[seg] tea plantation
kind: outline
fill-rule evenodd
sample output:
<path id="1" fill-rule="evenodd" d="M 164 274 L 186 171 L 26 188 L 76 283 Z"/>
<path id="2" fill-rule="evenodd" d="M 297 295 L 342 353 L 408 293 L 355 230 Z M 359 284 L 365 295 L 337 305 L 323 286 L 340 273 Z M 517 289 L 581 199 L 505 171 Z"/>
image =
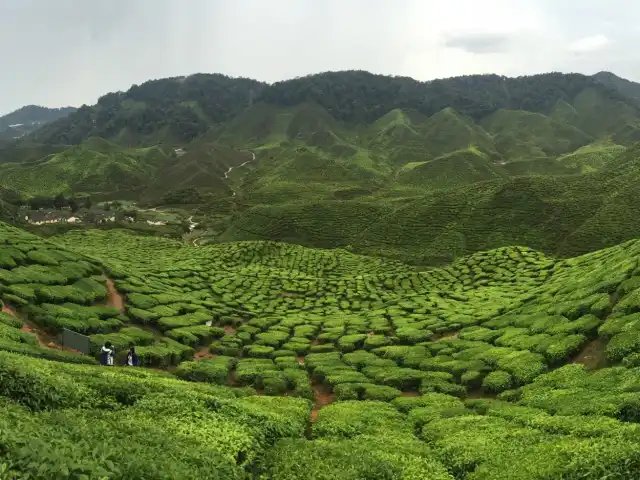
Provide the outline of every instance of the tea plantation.
<path id="1" fill-rule="evenodd" d="M 463 257 L 443 268 L 419 269 L 396 261 L 266 241 L 226 243 L 197 247 L 165 238 L 140 236 L 121 230 L 77 230 L 46 240 L 0 222 L 0 295 L 4 304 L 0 320 L 0 479 L 389 479 L 432 480 L 635 479 L 640 468 L 640 243 L 633 241 L 571 259 L 558 260 L 526 247 L 504 247 Z M 59 347 L 55 336 L 64 328 L 88 335 L 95 355 L 83 355 Z M 97 350 L 108 340 L 117 350 L 116 368 L 97 366 Z M 121 368 L 124 353 L 133 341 L 144 368 Z"/>

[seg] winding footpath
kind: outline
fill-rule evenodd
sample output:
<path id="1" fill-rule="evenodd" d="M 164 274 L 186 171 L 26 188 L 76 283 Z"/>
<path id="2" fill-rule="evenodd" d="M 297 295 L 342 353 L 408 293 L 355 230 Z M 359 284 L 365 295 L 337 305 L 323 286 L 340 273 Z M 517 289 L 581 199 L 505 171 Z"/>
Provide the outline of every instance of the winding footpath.
<path id="1" fill-rule="evenodd" d="M 256 156 L 254 152 L 250 152 L 252 156 L 251 160 L 248 160 L 241 164 L 237 167 L 229 167 L 229 168 L 224 174 L 224 178 L 227 179 L 232 171 L 236 168 L 240 168 L 246 165 L 251 162 L 256 160 Z M 232 197 L 236 197 L 236 191 L 232 189 Z"/>

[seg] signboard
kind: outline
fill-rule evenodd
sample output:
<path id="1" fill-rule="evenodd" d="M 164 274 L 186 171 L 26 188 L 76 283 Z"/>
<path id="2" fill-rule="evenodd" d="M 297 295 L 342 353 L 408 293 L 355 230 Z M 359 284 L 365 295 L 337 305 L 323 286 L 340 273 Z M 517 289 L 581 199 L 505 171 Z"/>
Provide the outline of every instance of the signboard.
<path id="1" fill-rule="evenodd" d="M 90 341 L 89 337 L 65 328 L 60 335 L 60 341 L 63 347 L 72 349 L 88 355 L 90 354 Z"/>

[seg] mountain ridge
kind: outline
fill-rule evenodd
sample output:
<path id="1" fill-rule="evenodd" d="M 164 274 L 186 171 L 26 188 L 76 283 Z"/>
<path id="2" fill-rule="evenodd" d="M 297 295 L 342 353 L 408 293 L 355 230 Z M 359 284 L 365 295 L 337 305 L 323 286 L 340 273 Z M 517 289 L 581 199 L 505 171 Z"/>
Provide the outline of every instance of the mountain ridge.
<path id="1" fill-rule="evenodd" d="M 495 75 L 473 75 L 421 82 L 407 77 L 392 77 L 361 71 L 341 71 L 316 74 L 271 84 L 243 78 L 236 79 L 217 74 L 197 74 L 186 77 L 166 78 L 132 86 L 127 92 L 116 92 L 103 95 L 94 106 L 83 105 L 79 110 L 67 118 L 48 125 L 29 137 L 27 141 L 35 143 L 78 143 L 89 136 L 116 137 L 125 127 L 137 133 L 125 144 L 142 146 L 162 140 L 188 142 L 219 123 L 228 121 L 255 103 L 261 102 L 285 108 L 305 103 L 316 103 L 337 120 L 353 124 L 373 122 L 394 109 L 415 110 L 428 117 L 448 107 L 477 121 L 501 108 L 525 110 L 548 114 L 559 100 L 572 101 L 578 93 L 588 87 L 596 88 L 607 98 L 624 102 L 627 98 L 614 88 L 586 75 L 551 73 L 511 78 Z"/>

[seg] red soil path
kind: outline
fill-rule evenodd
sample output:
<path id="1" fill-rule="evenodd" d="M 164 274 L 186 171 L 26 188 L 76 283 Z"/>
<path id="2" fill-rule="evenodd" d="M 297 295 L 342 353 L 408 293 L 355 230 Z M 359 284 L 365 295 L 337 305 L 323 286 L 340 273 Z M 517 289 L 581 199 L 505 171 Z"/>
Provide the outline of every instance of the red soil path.
<path id="1" fill-rule="evenodd" d="M 315 422 L 317 418 L 319 410 L 325 406 L 331 404 L 334 400 L 334 394 L 328 390 L 326 386 L 321 384 L 312 386 L 315 399 L 315 403 L 313 409 L 311 413 L 311 423 Z"/>
<path id="2" fill-rule="evenodd" d="M 2 312 L 6 313 L 16 318 L 21 319 L 24 323 L 20 330 L 22 332 L 32 334 L 36 337 L 38 345 L 41 347 L 63 350 L 61 346 L 56 343 L 56 338 L 41 330 L 29 322 L 13 308 L 7 305 L 2 305 Z M 64 350 L 72 352 L 79 353 L 75 350 L 67 348 L 64 348 Z"/>
<path id="3" fill-rule="evenodd" d="M 18 316 L 15 310 L 8 306 L 3 304 L 1 310 L 4 313 L 6 313 L 14 317 L 18 317 Z"/>
<path id="4" fill-rule="evenodd" d="M 201 347 L 201 348 L 197 350 L 194 356 L 194 360 L 198 361 L 199 360 L 209 359 L 216 358 L 217 355 L 212 353 L 209 351 L 209 347 Z"/>
<path id="5" fill-rule="evenodd" d="M 107 278 L 106 282 L 106 286 L 108 294 L 107 304 L 117 309 L 122 313 L 124 312 L 124 304 L 125 306 L 124 298 L 116 289 L 113 280 Z"/>

